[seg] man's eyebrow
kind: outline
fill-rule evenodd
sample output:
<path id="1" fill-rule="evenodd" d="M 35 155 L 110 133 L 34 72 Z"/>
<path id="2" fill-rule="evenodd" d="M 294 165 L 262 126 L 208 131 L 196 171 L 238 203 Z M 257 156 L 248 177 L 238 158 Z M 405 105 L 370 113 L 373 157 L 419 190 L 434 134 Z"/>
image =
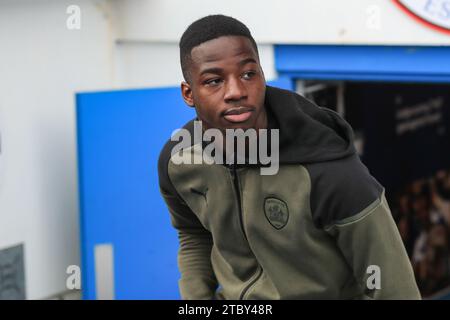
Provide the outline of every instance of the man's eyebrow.
<path id="1" fill-rule="evenodd" d="M 200 72 L 200 76 L 207 73 L 219 74 L 223 72 L 223 70 L 222 68 L 212 67 L 214 68 L 209 68 L 205 69 Z M 249 63 L 257 63 L 255 59 L 253 58 L 247 58 L 239 62 L 239 65 L 242 66 Z"/>
<path id="2" fill-rule="evenodd" d="M 208 68 L 201 71 L 200 76 L 204 74 L 209 73 L 219 74 L 224 70 L 221 68 L 213 67 L 215 68 Z"/>
<path id="3" fill-rule="evenodd" d="M 255 64 L 257 63 L 255 59 L 253 58 L 247 58 L 239 62 L 239 65 L 242 66 L 249 63 L 255 63 Z"/>

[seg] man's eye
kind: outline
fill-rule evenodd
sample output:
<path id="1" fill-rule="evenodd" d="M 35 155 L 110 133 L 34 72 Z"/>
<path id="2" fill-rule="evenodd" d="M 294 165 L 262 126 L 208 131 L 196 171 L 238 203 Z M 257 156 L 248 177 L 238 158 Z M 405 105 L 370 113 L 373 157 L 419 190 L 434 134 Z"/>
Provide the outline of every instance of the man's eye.
<path id="1" fill-rule="evenodd" d="M 243 78 L 247 80 L 251 79 L 256 73 L 257 72 L 251 71 L 247 71 L 249 72 L 245 72 L 243 75 Z"/>
<path id="2" fill-rule="evenodd" d="M 213 86 L 218 85 L 221 81 L 221 79 L 219 78 L 213 78 L 215 79 L 206 80 L 204 83 L 207 85 Z"/>

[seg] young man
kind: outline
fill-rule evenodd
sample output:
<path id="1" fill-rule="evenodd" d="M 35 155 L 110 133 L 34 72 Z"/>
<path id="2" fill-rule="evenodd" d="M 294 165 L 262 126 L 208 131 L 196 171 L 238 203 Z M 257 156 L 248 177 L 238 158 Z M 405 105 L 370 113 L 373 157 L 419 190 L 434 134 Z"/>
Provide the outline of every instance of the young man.
<path id="1" fill-rule="evenodd" d="M 172 224 L 178 230 L 180 246 L 178 260 L 181 276 L 179 283 L 182 299 L 352 299 L 357 298 L 390 299 L 420 299 L 411 266 L 385 197 L 384 189 L 361 162 L 353 145 L 353 133 L 350 125 L 335 112 L 318 106 L 295 93 L 266 86 L 255 42 L 246 26 L 231 17 L 213 14 L 191 24 L 182 36 L 180 43 L 181 66 L 185 80 L 181 85 L 181 93 L 186 103 L 195 109 L 203 130 L 216 129 L 223 133 L 228 129 L 257 130 L 279 130 L 279 140 L 271 144 L 272 152 L 278 154 L 278 169 L 275 174 L 261 175 L 262 162 L 241 164 L 231 163 L 184 163 L 175 158 L 181 153 L 197 159 L 208 144 L 196 141 L 174 152 L 177 141 L 169 141 L 162 150 L 159 161 L 160 190 L 169 208 Z M 183 128 L 194 136 L 195 124 L 193 119 Z"/>

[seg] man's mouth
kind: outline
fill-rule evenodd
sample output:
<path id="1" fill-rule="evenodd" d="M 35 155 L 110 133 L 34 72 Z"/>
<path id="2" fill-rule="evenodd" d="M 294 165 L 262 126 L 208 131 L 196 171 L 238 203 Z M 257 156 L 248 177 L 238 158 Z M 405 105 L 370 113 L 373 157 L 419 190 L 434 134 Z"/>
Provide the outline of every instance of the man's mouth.
<path id="1" fill-rule="evenodd" d="M 240 106 L 238 107 L 230 108 L 223 113 L 224 118 L 229 122 L 238 123 L 247 121 L 251 116 L 251 115 L 254 110 L 254 109 L 250 107 L 246 107 Z"/>

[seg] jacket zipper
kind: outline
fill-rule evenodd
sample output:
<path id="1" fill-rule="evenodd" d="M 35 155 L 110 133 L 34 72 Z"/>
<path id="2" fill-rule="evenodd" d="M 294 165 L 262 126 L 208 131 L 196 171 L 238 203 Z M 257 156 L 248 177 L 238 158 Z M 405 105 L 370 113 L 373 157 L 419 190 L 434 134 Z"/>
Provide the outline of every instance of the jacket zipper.
<path id="1" fill-rule="evenodd" d="M 241 205 L 241 201 L 239 183 L 235 165 L 234 164 L 231 170 L 231 173 L 233 181 L 234 188 L 237 199 L 238 205 L 238 210 L 240 225 L 241 229 L 246 240 L 248 241 L 245 231 L 243 221 L 243 217 Z"/>
<path id="2" fill-rule="evenodd" d="M 238 207 L 240 226 L 243 234 L 246 240 L 248 241 L 245 231 L 244 227 L 242 210 L 241 203 L 240 190 L 238 177 L 235 164 L 232 168 L 231 171 L 231 176 L 232 174 L 234 188 L 236 195 L 238 203 Z M 244 288 L 240 295 L 239 300 L 243 300 L 243 299 L 245 295 L 249 290 L 258 280 L 261 276 L 263 271 L 261 267 L 259 265 L 259 272 L 255 278 Z"/>
<path id="3" fill-rule="evenodd" d="M 259 272 L 255 278 L 244 288 L 240 295 L 239 300 L 243 300 L 243 299 L 245 295 L 254 284 L 258 281 L 261 276 L 263 272 L 263 270 L 259 265 Z"/>

